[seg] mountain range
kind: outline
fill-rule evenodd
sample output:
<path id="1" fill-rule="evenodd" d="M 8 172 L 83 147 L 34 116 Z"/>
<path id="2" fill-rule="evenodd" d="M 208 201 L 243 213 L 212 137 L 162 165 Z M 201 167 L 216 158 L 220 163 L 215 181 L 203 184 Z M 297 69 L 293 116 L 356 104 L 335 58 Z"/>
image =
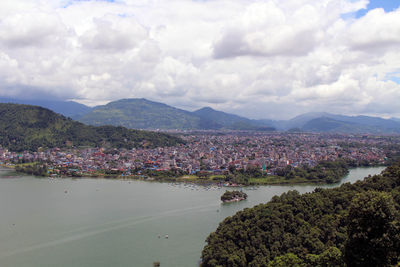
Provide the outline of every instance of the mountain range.
<path id="1" fill-rule="evenodd" d="M 81 104 L 71 101 L 27 100 L 8 99 L 0 98 L 0 102 L 22 103 L 46 107 L 56 112 L 84 123 L 95 126 L 109 125 L 122 126 L 133 129 L 162 130 L 223 130 L 288 131 L 311 132 L 344 133 L 400 134 L 400 119 L 396 118 L 387 119 L 369 116 L 350 116 L 340 115 L 323 112 L 312 112 L 303 114 L 288 120 L 272 120 L 266 119 L 256 120 L 216 110 L 209 107 L 202 108 L 193 112 L 181 109 L 162 103 L 156 102 L 141 98 L 123 99 L 111 102 L 105 105 L 101 105 L 91 108 Z"/>
<path id="2" fill-rule="evenodd" d="M 296 129 L 300 129 L 301 131 L 312 132 L 353 133 L 391 134 L 400 133 L 400 122 L 392 119 L 385 119 L 377 117 L 365 116 L 349 116 L 326 113 L 327 112 L 313 112 L 300 115 L 292 119 L 285 121 L 277 121 L 273 124 L 279 129 L 285 130 Z"/>
<path id="3" fill-rule="evenodd" d="M 192 112 L 176 108 L 162 103 L 150 101 L 145 99 L 123 99 L 117 101 L 111 102 L 105 105 L 95 107 L 89 112 L 81 116 L 77 116 L 76 119 L 84 123 L 97 126 L 102 125 L 124 126 L 129 128 L 142 129 L 167 129 L 194 130 L 203 129 L 207 130 L 214 129 L 251 130 L 273 130 L 275 129 L 256 121 L 235 115 L 214 110 L 208 107 Z"/>

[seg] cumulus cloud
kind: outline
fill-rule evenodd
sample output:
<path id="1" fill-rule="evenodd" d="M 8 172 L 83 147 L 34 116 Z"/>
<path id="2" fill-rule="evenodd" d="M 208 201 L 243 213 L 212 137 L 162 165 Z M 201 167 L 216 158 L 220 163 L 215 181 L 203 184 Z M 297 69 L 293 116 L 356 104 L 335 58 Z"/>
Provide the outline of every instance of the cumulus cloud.
<path id="1" fill-rule="evenodd" d="M 99 18 L 93 19 L 94 27 L 84 33 L 80 36 L 79 40 L 83 47 L 90 50 L 100 50 L 114 52 L 123 52 L 130 49 L 134 49 L 139 43 L 147 38 L 147 30 L 134 19 L 128 19 L 117 16 L 107 16 L 104 18 Z"/>
<path id="2" fill-rule="evenodd" d="M 294 9 L 284 9 L 284 3 L 282 8 L 277 1 L 267 1 L 265 2 L 256 2 L 248 6 L 242 15 L 224 32 L 214 46 L 214 57 L 221 58 L 245 55 L 274 56 L 279 55 L 296 56 L 305 55 L 312 50 L 318 42 L 323 36 L 323 25 L 319 25 L 321 15 L 317 7 L 308 4 Z"/>
<path id="3" fill-rule="evenodd" d="M 353 23 L 348 33 L 348 38 L 349 44 L 353 49 L 368 50 L 368 51 L 375 50 L 398 49 L 400 45 L 400 9 L 389 13 L 387 13 L 382 9 L 376 9 L 369 12 L 363 17 Z"/>
<path id="4" fill-rule="evenodd" d="M 49 14 L 32 11 L 7 17 L 0 22 L 0 42 L 7 47 L 16 48 L 31 46 L 38 46 L 40 47 L 57 45 L 62 36 L 66 35 L 66 29 L 56 16 Z"/>
<path id="5" fill-rule="evenodd" d="M 289 0 L 285 1 L 265 0 L 252 1 L 244 0 L 195 1 L 187 0 L 155 1 L 142 0 L 98 1 L 57 1 L 21 0 L 0 2 L 0 95 L 16 97 L 38 96 L 52 98 L 72 99 L 93 105 L 127 97 L 143 97 L 188 109 L 194 109 L 206 106 L 255 118 L 286 118 L 308 111 L 325 111 L 348 114 L 362 114 L 400 117 L 400 85 L 390 78 L 400 70 L 400 9 L 390 12 L 379 9 L 371 10 L 360 19 L 350 15 L 367 6 L 368 0 Z"/>

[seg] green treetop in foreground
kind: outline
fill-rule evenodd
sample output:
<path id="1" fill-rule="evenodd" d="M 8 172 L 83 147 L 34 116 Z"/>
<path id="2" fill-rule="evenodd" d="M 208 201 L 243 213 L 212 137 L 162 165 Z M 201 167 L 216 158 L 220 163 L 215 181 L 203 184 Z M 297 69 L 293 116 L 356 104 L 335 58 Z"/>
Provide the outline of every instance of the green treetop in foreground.
<path id="1" fill-rule="evenodd" d="M 219 225 L 218 229 L 207 238 L 207 244 L 202 251 L 203 267 L 208 266 L 346 266 L 377 266 L 389 266 L 400 262 L 400 228 L 399 224 L 400 196 L 400 163 L 387 168 L 382 174 L 369 177 L 354 184 L 347 183 L 337 188 L 331 189 L 323 189 L 317 188 L 314 192 L 301 195 L 296 191 L 290 191 L 279 196 L 273 197 L 271 201 L 239 212 L 233 216 L 227 218 Z"/>
<path id="2" fill-rule="evenodd" d="M 389 266 L 397 262 L 399 254 L 399 248 L 400 237 L 399 233 L 400 225 L 398 220 L 399 216 L 395 203 L 391 194 L 386 192 L 369 191 L 358 194 L 354 199 L 351 204 L 348 217 L 348 239 L 345 246 L 345 260 L 348 266 Z"/>

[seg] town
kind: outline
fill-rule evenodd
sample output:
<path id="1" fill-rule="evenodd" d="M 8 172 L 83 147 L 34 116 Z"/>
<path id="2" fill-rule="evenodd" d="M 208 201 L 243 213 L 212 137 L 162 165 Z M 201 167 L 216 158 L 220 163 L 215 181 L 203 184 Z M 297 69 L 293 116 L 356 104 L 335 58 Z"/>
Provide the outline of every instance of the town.
<path id="1" fill-rule="evenodd" d="M 295 168 L 299 166 L 308 166 L 312 167 L 323 161 L 335 161 L 339 159 L 346 159 L 355 161 L 360 165 L 384 165 L 390 155 L 398 153 L 400 138 L 392 136 L 381 137 L 377 136 L 329 134 L 289 133 L 212 133 L 207 132 L 195 134 L 186 133 L 179 136 L 187 142 L 179 146 L 169 147 L 160 147 L 152 149 L 134 149 L 130 150 L 110 148 L 71 148 L 65 149 L 55 148 L 42 151 L 17 153 L 0 148 L 0 163 L 8 167 L 20 163 L 38 162 L 45 163 L 48 176 L 87 176 L 91 177 L 102 176 L 109 174 L 116 176 L 138 176 L 150 179 L 149 175 L 145 176 L 144 173 L 153 173 L 169 171 L 173 170 L 180 175 L 223 174 L 230 168 L 246 170 L 251 166 L 271 175 L 288 166 Z"/>

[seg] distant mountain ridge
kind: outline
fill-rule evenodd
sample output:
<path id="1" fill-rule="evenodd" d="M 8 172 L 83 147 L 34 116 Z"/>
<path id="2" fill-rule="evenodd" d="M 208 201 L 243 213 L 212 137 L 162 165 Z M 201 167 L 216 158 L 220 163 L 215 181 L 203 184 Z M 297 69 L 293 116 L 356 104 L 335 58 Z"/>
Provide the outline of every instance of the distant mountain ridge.
<path id="1" fill-rule="evenodd" d="M 162 130 L 222 130 L 283 131 L 296 131 L 313 132 L 348 133 L 400 134 L 400 119 L 396 118 L 389 119 L 367 116 L 349 116 L 320 112 L 313 112 L 302 114 L 288 120 L 272 120 L 266 119 L 256 120 L 212 109 L 211 107 L 205 107 L 192 112 L 142 98 L 133 98 L 131 99 L 122 99 L 92 108 L 72 101 L 26 100 L 18 100 L 49 108 L 54 111 L 87 124 L 97 126 L 105 125 L 122 126 L 133 129 Z M 8 100 L 0 97 L 0 102 Z"/>
<path id="2" fill-rule="evenodd" d="M 235 115 L 214 110 L 208 107 L 192 112 L 173 107 L 162 103 L 147 100 L 148 99 L 124 99 L 112 102 L 105 105 L 95 107 L 88 113 L 82 116 L 76 118 L 81 122 L 96 126 L 101 125 L 106 125 L 123 126 L 136 129 L 165 129 L 196 130 L 203 129 L 207 130 L 214 129 L 251 130 L 275 130 L 265 124 Z"/>
<path id="3" fill-rule="evenodd" d="M 151 101 L 144 99 L 123 99 L 117 101 L 111 102 L 105 105 L 97 106 L 92 109 L 89 113 L 77 118 L 81 122 L 96 126 L 105 125 L 124 126 L 128 128 L 141 129 L 195 129 L 200 123 L 200 118 L 188 111 L 183 110 L 161 103 Z"/>
<path id="4" fill-rule="evenodd" d="M 287 121 L 280 121 L 274 124 L 279 130 L 289 130 L 293 128 L 301 129 L 301 130 L 309 132 L 321 132 L 344 133 L 361 133 L 384 134 L 400 133 L 400 122 L 390 119 L 385 119 L 377 117 L 365 116 L 349 116 L 326 113 L 306 113 Z"/>
<path id="5" fill-rule="evenodd" d="M 0 97 L 0 103 L 8 103 L 21 104 L 39 106 L 49 109 L 64 116 L 73 118 L 74 117 L 86 114 L 91 110 L 91 107 L 72 101 L 51 100 L 31 99 L 22 99 L 8 98 Z"/>
<path id="6" fill-rule="evenodd" d="M 267 123 L 262 121 L 252 120 L 244 117 L 215 110 L 209 107 L 205 107 L 200 109 L 192 112 L 204 120 L 203 121 L 209 120 L 213 122 L 221 128 L 236 130 L 254 130 L 267 131 L 271 131 L 276 130 L 271 125 Z"/>
<path id="7" fill-rule="evenodd" d="M 205 107 L 195 111 L 191 112 L 177 108 L 161 103 L 151 101 L 144 99 L 125 99 L 111 102 L 106 105 L 93 108 L 90 112 L 77 118 L 82 122 L 93 125 L 121 125 L 129 128 L 144 129 L 167 129 L 190 130 L 238 130 L 271 131 L 275 130 L 284 131 L 295 129 L 298 131 L 313 132 L 352 133 L 362 133 L 385 134 L 400 133 L 400 121 L 367 116 L 349 116 L 326 113 L 327 112 L 312 112 L 299 115 L 289 120 L 274 121 L 272 120 L 255 120 Z"/>

